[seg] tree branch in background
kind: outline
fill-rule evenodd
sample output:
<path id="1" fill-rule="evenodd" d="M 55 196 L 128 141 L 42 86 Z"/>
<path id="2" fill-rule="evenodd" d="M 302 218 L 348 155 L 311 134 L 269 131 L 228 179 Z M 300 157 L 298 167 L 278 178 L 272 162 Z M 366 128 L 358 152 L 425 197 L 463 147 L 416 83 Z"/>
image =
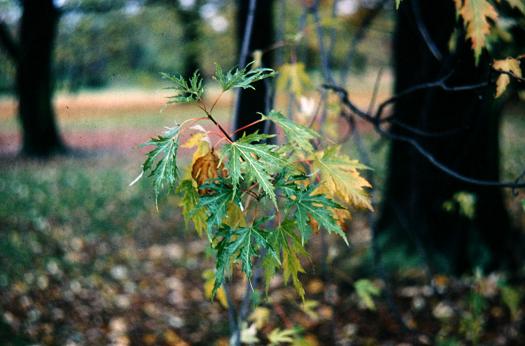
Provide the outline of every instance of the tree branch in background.
<path id="1" fill-rule="evenodd" d="M 362 21 L 356 32 L 353 36 L 347 55 L 345 62 L 341 69 L 340 76 L 340 81 L 341 85 L 346 85 L 350 68 L 354 59 L 357 49 L 358 44 L 362 41 L 368 32 L 368 29 L 373 22 L 376 17 L 380 14 L 386 4 L 390 0 L 381 0 L 368 12 Z"/>
<path id="2" fill-rule="evenodd" d="M 415 1 L 411 1 L 412 9 L 416 23 L 417 28 L 429 50 L 432 54 L 438 61 L 442 61 L 443 55 L 436 44 L 432 39 L 422 17 L 421 10 L 418 0 L 413 0 Z"/>
<path id="3" fill-rule="evenodd" d="M 364 111 L 359 108 L 349 99 L 347 89 L 334 85 L 323 84 L 324 88 L 334 91 L 338 94 L 342 103 L 349 108 L 351 112 L 368 122 L 374 125 L 374 128 L 378 134 L 389 139 L 404 142 L 411 145 L 415 149 L 433 165 L 445 173 L 459 180 L 470 184 L 489 187 L 493 187 L 519 189 L 525 188 L 525 183 L 520 183 L 522 176 L 513 181 L 498 181 L 478 179 L 463 175 L 452 169 L 435 158 L 435 156 L 426 149 L 414 138 L 403 135 L 393 133 L 382 128 L 381 124 L 385 122 L 392 123 L 392 118 L 387 118 L 381 119 L 380 116 L 375 116 Z M 426 88 L 439 87 L 454 90 L 469 90 L 479 88 L 479 84 L 470 85 L 455 87 L 450 87 L 446 86 L 444 81 L 440 80 L 432 83 L 427 83 L 413 87 L 411 90 L 420 90 Z M 391 103 L 400 98 L 399 94 L 386 101 Z M 342 112 L 343 116 L 349 121 L 348 117 L 348 113 Z"/>
<path id="4" fill-rule="evenodd" d="M 0 44 L 8 57 L 11 60 L 16 64 L 18 64 L 19 56 L 19 49 L 18 45 L 10 31 L 9 28 L 5 22 L 0 21 Z"/>

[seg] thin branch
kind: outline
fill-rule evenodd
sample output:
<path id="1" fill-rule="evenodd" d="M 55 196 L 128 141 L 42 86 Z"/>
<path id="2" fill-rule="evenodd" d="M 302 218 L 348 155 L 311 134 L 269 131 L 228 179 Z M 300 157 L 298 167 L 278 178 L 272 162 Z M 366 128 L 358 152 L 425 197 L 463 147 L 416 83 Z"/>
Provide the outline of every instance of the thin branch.
<path id="1" fill-rule="evenodd" d="M 391 116 L 385 118 L 381 118 L 382 114 L 387 106 L 396 102 L 400 99 L 422 90 L 426 90 L 434 88 L 440 88 L 445 91 L 454 92 L 459 92 L 468 91 L 485 88 L 490 84 L 489 81 L 466 85 L 454 86 L 448 86 L 446 82 L 453 72 L 452 70 L 451 72 L 436 81 L 419 84 L 415 85 L 404 90 L 384 101 L 380 104 L 375 114 L 374 113 L 374 118 L 381 119 L 381 123 L 382 122 L 390 121 Z"/>
<path id="2" fill-rule="evenodd" d="M 361 118 L 373 124 L 377 133 L 384 137 L 409 144 L 432 164 L 439 169 L 450 176 L 467 183 L 480 186 L 506 188 L 519 189 L 525 188 L 525 183 L 519 183 L 519 181 L 499 181 L 480 179 L 470 177 L 463 175 L 452 169 L 440 161 L 436 159 L 434 155 L 421 145 L 418 141 L 413 138 L 387 131 L 381 127 L 382 120 L 378 117 L 375 117 L 357 107 L 349 98 L 346 89 L 338 86 L 324 84 L 323 87 L 327 89 L 335 91 L 339 95 L 341 102 L 345 105 L 354 113 Z M 436 84 L 442 87 L 444 86 L 443 82 Z M 430 85 L 434 85 L 434 83 L 426 83 Z M 454 87 L 450 87 L 449 88 L 454 89 Z M 392 120 L 386 120 L 390 122 Z"/>
<path id="3" fill-rule="evenodd" d="M 377 2 L 374 8 L 369 11 L 361 22 L 356 32 L 353 36 L 350 46 L 347 53 L 347 57 L 343 66 L 341 70 L 340 77 L 340 81 L 341 85 L 346 85 L 348 74 L 357 51 L 357 47 L 366 35 L 370 26 L 373 22 L 376 17 L 380 14 L 385 5 L 390 0 L 382 0 Z"/>
<path id="4" fill-rule="evenodd" d="M 424 21 L 422 17 L 421 10 L 419 4 L 419 0 L 411 0 L 412 9 L 416 23 L 417 28 L 429 50 L 432 54 L 438 61 L 442 61 L 443 55 L 439 49 L 436 44 L 432 39 L 429 33 Z"/>
<path id="5" fill-rule="evenodd" d="M 332 78 L 328 53 L 325 47 L 324 36 L 324 31 L 322 27 L 319 12 L 319 4 L 320 0 L 317 0 L 309 9 L 310 12 L 313 18 L 318 40 L 320 56 L 321 64 L 321 69 L 323 78 L 325 82 L 333 82 Z"/>

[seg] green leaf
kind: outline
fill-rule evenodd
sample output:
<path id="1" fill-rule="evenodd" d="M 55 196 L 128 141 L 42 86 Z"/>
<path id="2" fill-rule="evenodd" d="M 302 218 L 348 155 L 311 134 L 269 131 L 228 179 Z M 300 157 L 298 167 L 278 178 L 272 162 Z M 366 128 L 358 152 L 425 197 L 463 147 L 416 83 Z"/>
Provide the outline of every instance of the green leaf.
<path id="1" fill-rule="evenodd" d="M 252 258 L 260 254 L 261 249 L 266 249 L 267 253 L 277 259 L 277 254 L 267 240 L 268 232 L 261 230 L 258 226 L 254 225 L 250 227 L 245 227 L 237 229 L 233 229 L 228 226 L 223 225 L 217 236 L 222 238 L 215 248 L 217 251 L 216 278 L 213 293 L 215 295 L 216 290 L 221 286 L 224 280 L 225 272 L 233 263 L 240 262 L 242 270 L 249 279 L 251 278 L 253 269 Z"/>
<path id="2" fill-rule="evenodd" d="M 224 178 L 217 178 L 200 186 L 201 189 L 210 191 L 208 194 L 200 197 L 200 207 L 205 208 L 207 211 L 208 216 L 207 221 L 207 228 L 208 236 L 211 237 L 214 227 L 218 227 L 222 225 L 227 214 L 229 204 L 232 203 L 238 204 L 240 201 L 236 193 Z"/>
<path id="3" fill-rule="evenodd" d="M 182 209 L 182 214 L 186 224 L 186 228 L 188 228 L 189 220 L 193 222 L 195 229 L 200 236 L 206 228 L 207 215 L 205 211 L 200 204 L 200 198 L 196 188 L 193 185 L 193 181 L 188 179 L 182 181 L 179 185 L 177 191 L 181 196 L 181 200 L 179 205 Z"/>
<path id="4" fill-rule="evenodd" d="M 396 10 L 400 8 L 399 7 L 401 2 L 401 0 L 396 0 Z"/>
<path id="5" fill-rule="evenodd" d="M 373 300 L 373 296 L 378 296 L 380 293 L 380 289 L 374 283 L 367 279 L 360 279 L 354 283 L 354 287 L 358 296 L 367 308 L 371 310 L 375 310 L 375 304 Z"/>
<path id="6" fill-rule="evenodd" d="M 525 211 L 525 200 L 524 198 L 521 202 L 523 211 Z"/>
<path id="7" fill-rule="evenodd" d="M 144 147 L 149 146 L 153 146 L 154 148 L 146 154 L 146 159 L 142 166 L 143 172 L 147 173 L 149 171 L 149 177 L 153 177 L 153 180 L 156 202 L 162 189 L 166 186 L 171 189 L 174 188 L 179 177 L 178 169 L 176 165 L 177 153 L 179 145 L 179 138 L 180 128 L 178 125 L 168 129 L 161 135 L 141 145 Z"/>
<path id="8" fill-rule="evenodd" d="M 304 299 L 305 291 L 299 278 L 298 275 L 305 272 L 300 261 L 299 256 L 308 257 L 308 253 L 302 244 L 295 231 L 296 227 L 296 223 L 291 220 L 286 220 L 281 223 L 277 229 L 271 232 L 268 237 L 268 241 L 276 252 L 282 255 L 283 278 L 286 284 L 291 279 L 294 287 L 301 298 Z M 268 290 L 270 281 L 280 263 L 273 257 L 267 257 L 263 263 L 265 271 L 266 290 Z"/>
<path id="9" fill-rule="evenodd" d="M 273 110 L 267 115 L 262 115 L 262 119 L 269 120 L 273 122 L 279 126 L 284 132 L 289 142 L 296 145 L 297 148 L 311 153 L 314 149 L 310 141 L 321 136 L 315 131 L 309 128 L 297 124 L 283 115 L 279 112 Z"/>
<path id="10" fill-rule="evenodd" d="M 301 234 L 301 239 L 302 243 L 309 239 L 312 232 L 312 227 L 310 223 L 310 218 L 316 221 L 320 226 L 325 228 L 330 233 L 335 233 L 342 237 L 348 246 L 348 241 L 343 231 L 333 216 L 333 209 L 344 209 L 344 208 L 332 200 L 321 194 L 312 194 L 315 188 L 315 184 L 311 184 L 307 189 L 301 189 L 298 185 L 295 194 L 287 203 L 290 208 L 295 207 L 296 210 L 294 215 L 296 219 L 298 228 Z"/>
<path id="11" fill-rule="evenodd" d="M 237 68 L 233 68 L 226 73 L 225 74 L 220 65 L 216 63 L 216 71 L 214 77 L 225 92 L 226 91 L 234 88 L 255 89 L 251 84 L 263 79 L 273 77 L 276 73 L 275 71 L 269 68 L 259 68 L 249 69 L 253 62 L 241 69 Z"/>
<path id="12" fill-rule="evenodd" d="M 203 80 L 200 76 L 199 72 L 195 71 L 192 77 L 188 81 L 182 76 L 176 76 L 165 73 L 161 73 L 162 77 L 172 82 L 173 86 L 168 88 L 176 91 L 176 95 L 168 97 L 168 104 L 179 103 L 190 103 L 198 101 L 201 99 L 204 93 Z"/>
<path id="13" fill-rule="evenodd" d="M 507 307 L 510 310 L 513 320 L 517 319 L 520 309 L 520 303 L 522 299 L 523 294 L 520 290 L 507 285 L 501 287 L 501 298 L 503 302 Z"/>
<path id="14" fill-rule="evenodd" d="M 240 183 L 241 179 L 246 179 L 248 184 L 253 181 L 257 182 L 259 186 L 272 201 L 277 208 L 277 203 L 273 184 L 272 183 L 272 175 L 282 169 L 287 163 L 279 157 L 275 151 L 277 147 L 274 145 L 262 144 L 254 144 L 252 143 L 273 137 L 272 135 L 251 134 L 224 146 L 224 156 L 228 158 L 226 165 L 231 178 L 234 193 L 236 192 Z"/>

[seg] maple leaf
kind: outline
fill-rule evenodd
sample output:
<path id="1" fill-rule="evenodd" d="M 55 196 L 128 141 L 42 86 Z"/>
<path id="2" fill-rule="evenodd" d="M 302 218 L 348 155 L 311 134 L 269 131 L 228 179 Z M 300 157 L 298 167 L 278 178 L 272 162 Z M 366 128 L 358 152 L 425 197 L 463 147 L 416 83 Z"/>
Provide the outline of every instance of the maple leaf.
<path id="1" fill-rule="evenodd" d="M 311 87 L 312 83 L 308 75 L 305 70 L 305 65 L 302 63 L 293 63 L 291 64 L 283 64 L 279 69 L 279 77 L 277 81 L 277 89 L 282 90 L 286 90 L 288 87 L 290 91 L 296 95 L 302 95 L 305 89 Z"/>
<path id="2" fill-rule="evenodd" d="M 293 329 L 286 329 L 282 330 L 278 328 L 276 328 L 271 331 L 268 336 L 268 340 L 271 341 L 269 345 L 274 346 L 279 345 L 283 343 L 291 343 L 294 341 L 293 338 L 294 335 L 297 334 L 297 330 Z"/>
<path id="3" fill-rule="evenodd" d="M 305 241 L 309 239 L 312 231 L 312 225 L 316 223 L 320 226 L 325 228 L 330 233 L 335 233 L 342 237 L 347 244 L 348 243 L 346 236 L 337 222 L 334 218 L 332 210 L 335 209 L 340 209 L 344 208 L 332 200 L 321 194 L 314 194 L 315 184 L 312 184 L 305 189 L 298 188 L 293 198 L 286 202 L 289 208 L 296 207 L 295 215 L 297 226 L 301 234 L 301 241 L 304 245 Z M 315 222 L 310 222 L 310 220 L 314 220 Z"/>
<path id="4" fill-rule="evenodd" d="M 182 76 L 176 76 L 165 73 L 161 73 L 162 77 L 172 82 L 173 86 L 166 89 L 173 89 L 176 93 L 175 95 L 168 98 L 169 99 L 168 104 L 179 103 L 192 103 L 200 100 L 204 94 L 203 81 L 198 71 L 195 71 L 192 77 L 188 81 Z"/>
<path id="5" fill-rule="evenodd" d="M 494 7 L 486 0 L 463 0 L 463 3 L 459 0 L 455 0 L 457 12 L 462 16 L 465 25 L 467 38 L 470 38 L 474 52 L 476 63 L 478 63 L 481 52 L 486 45 L 486 40 L 491 30 L 491 25 L 489 20 L 495 21 L 498 17 L 498 14 Z"/>
<path id="6" fill-rule="evenodd" d="M 270 318 L 270 311 L 268 308 L 262 307 L 256 307 L 249 317 L 249 321 L 252 321 L 255 325 L 258 330 L 262 329 L 268 322 Z"/>
<path id="7" fill-rule="evenodd" d="M 161 135 L 148 141 L 141 145 L 142 147 L 153 146 L 154 148 L 146 154 L 146 159 L 142 166 L 143 173 L 150 171 L 149 176 L 153 178 L 156 203 L 161 190 L 167 185 L 170 188 L 174 188 L 179 177 L 178 169 L 176 165 L 178 146 L 179 148 L 179 142 L 180 126 L 176 126 L 171 128 L 167 128 L 165 132 Z"/>
<path id="8" fill-rule="evenodd" d="M 205 281 L 203 286 L 204 290 L 204 294 L 206 298 L 212 300 L 212 294 L 214 285 L 215 275 L 213 270 L 207 270 L 203 271 L 202 277 Z M 224 290 L 221 286 L 216 293 L 216 297 L 219 302 L 224 308 L 228 308 L 228 305 L 226 295 Z"/>
<path id="9" fill-rule="evenodd" d="M 254 143 L 273 137 L 273 135 L 251 134 L 241 138 L 235 142 L 224 145 L 224 156 L 228 158 L 226 165 L 233 185 L 234 194 L 237 190 L 241 179 L 257 182 L 259 186 L 276 206 L 277 208 L 277 203 L 274 188 L 271 181 L 273 174 L 279 171 L 287 163 L 277 155 L 276 151 L 277 147 L 274 145 L 262 144 L 264 143 L 256 144 Z"/>
<path id="10" fill-rule="evenodd" d="M 316 154 L 314 161 L 314 169 L 320 170 L 321 180 L 320 185 L 317 192 L 325 194 L 330 198 L 337 198 L 346 203 L 353 206 L 373 210 L 369 196 L 365 189 L 371 187 L 370 183 L 360 175 L 359 170 L 368 168 L 355 160 L 350 159 L 347 155 L 341 154 L 339 146 L 332 146 L 323 151 Z"/>
<path id="11" fill-rule="evenodd" d="M 217 81 L 224 91 L 226 91 L 234 88 L 251 89 L 255 89 L 252 84 L 258 81 L 275 76 L 276 72 L 269 68 L 263 68 L 259 67 L 250 69 L 250 67 L 256 62 L 252 62 L 243 68 L 234 68 L 225 73 L 224 72 L 219 64 L 216 64 L 216 71 L 213 77 Z"/>
<path id="12" fill-rule="evenodd" d="M 378 296 L 380 293 L 380 288 L 376 286 L 373 282 L 367 279 L 360 279 L 354 283 L 354 287 L 358 296 L 366 307 L 371 310 L 375 310 L 375 304 L 373 300 L 373 296 Z"/>
<path id="13" fill-rule="evenodd" d="M 305 291 L 299 278 L 298 275 L 305 272 L 301 264 L 299 256 L 307 257 L 308 253 L 301 242 L 295 231 L 297 224 L 293 221 L 287 219 L 281 223 L 277 229 L 271 232 L 268 237 L 268 241 L 277 253 L 281 253 L 282 259 L 283 277 L 286 284 L 291 279 L 294 287 L 301 298 L 304 299 Z M 279 266 L 279 262 L 273 257 L 267 256 L 263 262 L 263 267 L 265 272 L 266 290 L 268 291 L 270 281 L 275 273 L 275 269 Z"/>
<path id="14" fill-rule="evenodd" d="M 519 60 L 512 58 L 507 58 L 500 60 L 494 60 L 492 66 L 494 70 L 504 72 L 510 73 L 520 78 L 522 77 L 522 73 L 520 68 L 520 64 Z M 496 91 L 496 98 L 502 95 L 510 82 L 510 75 L 503 73 L 498 76 L 496 83 L 497 88 Z"/>
<path id="15" fill-rule="evenodd" d="M 219 171 L 222 171 L 222 166 L 218 157 L 214 152 L 213 149 L 206 154 L 196 159 L 192 166 L 192 170 L 191 174 L 193 179 L 196 181 L 199 186 L 205 183 L 209 179 L 217 178 L 219 175 Z M 207 190 L 200 189 L 199 192 L 201 194 L 205 194 Z"/>
<path id="16" fill-rule="evenodd" d="M 199 195 L 191 180 L 184 180 L 178 185 L 177 191 L 182 197 L 180 201 L 179 205 L 182 209 L 182 214 L 186 224 L 186 228 L 188 228 L 188 221 L 190 220 L 193 222 L 195 229 L 200 236 L 206 228 L 207 215 L 205 211 L 199 204 Z"/>
<path id="17" fill-rule="evenodd" d="M 525 14 L 525 1 L 521 0 L 506 0 L 507 3 L 512 7 L 517 9 L 523 14 Z"/>
<path id="18" fill-rule="evenodd" d="M 267 239 L 268 233 L 259 228 L 259 224 L 255 224 L 249 227 L 243 227 L 238 229 L 234 229 L 224 224 L 216 236 L 222 238 L 215 247 L 217 253 L 216 274 L 213 295 L 214 296 L 217 290 L 222 284 L 224 280 L 225 272 L 232 264 L 238 261 L 241 263 L 241 269 L 249 280 L 252 275 L 253 267 L 252 258 L 258 254 L 260 250 L 264 248 L 272 256 L 279 262 L 278 254 L 273 249 Z"/>
<path id="19" fill-rule="evenodd" d="M 239 204 L 240 202 L 238 195 L 234 191 L 228 183 L 226 179 L 220 177 L 212 181 L 208 181 L 199 187 L 209 192 L 205 195 L 200 197 L 200 201 L 199 205 L 207 210 L 208 217 L 207 220 L 207 229 L 208 235 L 211 241 L 211 235 L 213 232 L 214 227 L 218 227 L 222 225 L 228 214 L 228 208 L 230 203 Z"/>
<path id="20" fill-rule="evenodd" d="M 310 141 L 316 138 L 319 138 L 320 136 L 317 132 L 307 127 L 297 124 L 283 115 L 279 112 L 273 110 L 267 115 L 262 115 L 262 119 L 271 121 L 278 125 L 284 132 L 287 138 L 290 143 L 295 144 L 298 149 L 303 150 L 309 152 L 313 151 L 313 147 Z"/>

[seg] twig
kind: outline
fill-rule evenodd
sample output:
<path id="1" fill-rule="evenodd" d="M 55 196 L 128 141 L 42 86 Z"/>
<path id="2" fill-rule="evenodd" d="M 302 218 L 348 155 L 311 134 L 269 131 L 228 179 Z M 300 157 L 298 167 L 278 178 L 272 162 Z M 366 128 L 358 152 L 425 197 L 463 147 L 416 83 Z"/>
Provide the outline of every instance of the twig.
<path id="1" fill-rule="evenodd" d="M 435 158 L 435 156 L 426 149 L 417 141 L 413 138 L 384 130 L 381 126 L 381 122 L 391 122 L 390 118 L 386 119 L 382 119 L 378 116 L 374 116 L 358 108 L 349 98 L 347 90 L 339 86 L 323 84 L 323 87 L 334 91 L 339 95 L 341 102 L 345 105 L 354 113 L 358 116 L 374 125 L 375 131 L 384 137 L 409 144 L 413 147 L 433 165 L 445 173 L 459 180 L 470 184 L 489 187 L 509 188 L 518 189 L 525 188 L 525 183 L 521 183 L 514 181 L 499 181 L 479 179 L 474 178 L 463 175 L 450 168 Z M 469 90 L 480 86 L 477 85 L 469 85 L 471 86 L 447 87 L 449 89 Z M 438 86 L 443 88 L 447 86 L 442 81 L 431 83 L 425 83 L 430 87 Z M 393 97 L 389 100 L 399 99 L 399 95 Z"/>
<path id="2" fill-rule="evenodd" d="M 412 0 L 411 5 L 414 16 L 416 23 L 417 28 L 429 50 L 434 57 L 439 61 L 442 61 L 443 55 L 439 49 L 436 44 L 432 39 L 424 22 L 422 18 L 421 10 L 419 6 L 419 0 Z"/>
<path id="3" fill-rule="evenodd" d="M 340 85 L 346 85 L 348 74 L 357 51 L 357 47 L 366 35 L 370 26 L 374 20 L 381 12 L 385 5 L 390 0 L 382 0 L 377 2 L 376 6 L 368 12 L 362 21 L 356 32 L 353 36 L 351 43 L 346 56 L 345 63 L 341 69 L 340 76 Z"/>

